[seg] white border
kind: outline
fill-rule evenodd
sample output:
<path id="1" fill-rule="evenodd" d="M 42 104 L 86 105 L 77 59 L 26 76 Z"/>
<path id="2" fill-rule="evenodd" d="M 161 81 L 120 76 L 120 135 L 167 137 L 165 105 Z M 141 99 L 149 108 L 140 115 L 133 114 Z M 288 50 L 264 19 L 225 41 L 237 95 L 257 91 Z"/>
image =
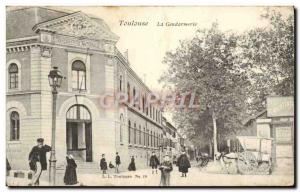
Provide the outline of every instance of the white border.
<path id="1" fill-rule="evenodd" d="M 6 18 L 5 6 L 12 5 L 28 5 L 26 6 L 35 5 L 47 5 L 58 6 L 60 5 L 71 6 L 108 5 L 158 5 L 173 5 L 171 6 L 180 5 L 195 5 L 202 6 L 200 5 L 219 6 L 254 6 L 265 5 L 263 6 L 279 5 L 283 6 L 288 5 L 293 5 L 298 9 L 300 6 L 300 0 L 254 0 L 250 1 L 232 0 L 224 1 L 226 0 L 205 0 L 201 1 L 193 0 L 146 0 L 142 1 L 136 0 L 86 0 L 82 1 L 68 0 L 46 0 L 42 1 L 38 0 L 26 0 L 28 1 L 20 0 L 2 0 L 0 3 L 1 7 L 0 11 L 1 15 L 0 24 L 1 28 L 0 33 L 1 42 L 0 46 L 1 52 L 0 60 L 2 64 L 2 70 L 0 70 L 0 76 L 2 77 L 2 81 L 0 81 L 0 100 L 2 112 L 0 117 L 0 121 L 2 124 L 2 130 L 4 131 L 6 119 L 4 114 L 6 114 L 6 106 L 5 102 L 6 84 L 5 77 L 6 73 L 4 69 L 6 62 L 5 35 L 5 27 L 6 21 L 2 18 Z M 2 141 L 0 142 L 1 150 L 1 158 L 0 168 L 1 166 L 0 189 L 2 191 L 10 191 L 5 185 L 5 134 L 2 133 Z M 35 191 L 49 191 L 52 189 L 39 189 Z M 299 19 L 296 19 L 296 26 L 299 26 Z M 14 189 L 14 191 L 22 191 L 25 189 Z M 299 161 L 299 148 L 297 145 L 298 153 L 298 163 Z M 67 190 L 69 189 L 56 189 L 59 191 Z M 79 189 L 84 191 L 87 190 L 93 190 L 91 189 Z M 268 190 L 266 189 L 259 189 L 259 191 L 263 191 Z M 299 91 L 299 82 L 297 82 L 297 87 Z M 299 140 L 299 130 L 296 132 L 298 133 L 297 137 Z M 217 189 L 210 189 L 210 191 L 214 191 Z M 297 45 L 299 41 L 299 38 L 297 38 Z M 123 189 L 114 189 L 118 191 Z M 299 53 L 299 49 L 297 49 L 297 53 Z M 101 189 L 105 191 L 109 189 Z M 246 189 L 238 189 L 243 191 Z M 299 181 L 297 181 L 297 182 L 299 186 Z M 186 189 L 180 189 L 183 191 Z M 250 191 L 251 189 L 245 190 Z M 269 189 L 270 190 L 276 190 L 274 189 Z M 299 113 L 298 106 L 297 108 Z M 297 68 L 299 69 L 299 65 Z"/>

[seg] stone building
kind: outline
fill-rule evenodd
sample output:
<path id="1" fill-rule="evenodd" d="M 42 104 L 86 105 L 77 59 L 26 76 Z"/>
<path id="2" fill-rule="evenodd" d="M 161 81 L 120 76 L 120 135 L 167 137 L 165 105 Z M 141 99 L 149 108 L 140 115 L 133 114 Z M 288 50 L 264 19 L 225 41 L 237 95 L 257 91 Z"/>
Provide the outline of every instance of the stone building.
<path id="1" fill-rule="evenodd" d="M 114 161 L 116 151 L 121 155 L 122 169 L 126 169 L 131 156 L 135 156 L 137 169 L 146 167 L 151 151 L 158 151 L 162 140 L 162 113 L 159 108 L 153 105 L 147 105 L 147 95 L 150 90 L 130 67 L 127 59 L 120 53 L 116 47 L 118 36 L 114 34 L 102 19 L 87 15 L 81 12 L 63 12 L 49 8 L 37 7 L 26 7 L 7 11 L 6 19 L 7 23 L 6 34 L 6 52 L 7 61 L 6 65 L 7 79 L 6 100 L 7 104 L 6 109 L 7 116 L 6 139 L 7 158 L 13 169 L 28 169 L 28 154 L 38 138 L 43 136 L 46 144 L 51 145 L 52 94 L 48 81 L 48 74 L 52 67 L 56 66 L 66 78 L 59 89 L 57 100 L 56 119 L 56 149 L 57 167 L 62 166 L 65 162 L 65 155 L 69 153 L 73 154 L 78 162 L 91 162 L 98 165 L 101 154 L 106 154 L 107 161 Z M 118 105 L 117 98 L 118 93 L 123 93 L 129 96 L 129 100 Z M 108 105 L 111 101 L 114 105 Z"/>

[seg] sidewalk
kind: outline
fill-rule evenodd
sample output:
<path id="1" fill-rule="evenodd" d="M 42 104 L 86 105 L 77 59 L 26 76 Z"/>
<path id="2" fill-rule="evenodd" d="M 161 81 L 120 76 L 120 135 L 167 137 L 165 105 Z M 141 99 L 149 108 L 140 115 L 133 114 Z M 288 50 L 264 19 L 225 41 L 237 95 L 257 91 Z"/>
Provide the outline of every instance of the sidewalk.
<path id="1" fill-rule="evenodd" d="M 171 178 L 170 182 L 171 186 L 288 186 L 293 185 L 294 181 L 293 175 L 244 175 L 219 173 L 215 172 L 205 172 L 208 170 L 200 170 L 199 168 L 195 167 L 190 168 L 187 177 L 181 177 L 181 173 L 178 171 L 178 167 L 173 166 L 173 170 L 171 173 Z M 99 172 L 94 174 L 82 173 L 77 173 L 78 181 L 79 182 L 76 186 L 159 186 L 160 180 L 160 171 L 158 171 L 158 174 L 152 174 L 152 169 L 143 169 L 132 172 L 127 171 L 117 174 L 112 172 L 104 175 Z M 30 180 L 14 178 L 11 178 L 7 178 L 8 185 L 21 186 L 27 186 Z M 57 186 L 64 186 L 63 181 L 63 172 L 57 174 L 56 181 Z M 47 178 L 47 174 L 45 174 L 40 182 L 42 186 L 48 186 Z"/>

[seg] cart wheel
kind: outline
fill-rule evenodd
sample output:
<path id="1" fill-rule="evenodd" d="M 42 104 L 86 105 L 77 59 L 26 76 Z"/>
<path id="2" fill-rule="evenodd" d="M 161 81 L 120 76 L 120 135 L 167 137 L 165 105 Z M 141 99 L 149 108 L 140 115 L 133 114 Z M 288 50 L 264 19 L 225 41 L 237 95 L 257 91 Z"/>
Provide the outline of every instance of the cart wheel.
<path id="1" fill-rule="evenodd" d="M 246 151 L 239 154 L 237 164 L 238 172 L 242 174 L 252 174 L 256 172 L 258 164 L 256 158 L 253 153 Z"/>

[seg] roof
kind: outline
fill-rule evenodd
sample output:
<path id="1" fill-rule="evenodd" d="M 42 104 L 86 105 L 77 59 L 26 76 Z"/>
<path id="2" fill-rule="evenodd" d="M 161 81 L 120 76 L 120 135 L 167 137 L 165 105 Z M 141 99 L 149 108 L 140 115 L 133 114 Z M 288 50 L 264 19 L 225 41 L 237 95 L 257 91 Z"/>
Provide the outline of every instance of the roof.
<path id="1" fill-rule="evenodd" d="M 250 121 L 256 119 L 261 116 L 268 111 L 265 109 L 264 110 L 259 112 L 256 114 L 249 117 L 244 120 L 243 119 L 243 123 L 242 121 L 243 125 L 245 125 Z"/>
<path id="2" fill-rule="evenodd" d="M 71 13 L 69 13 L 52 9 L 48 8 L 40 7 L 9 7 L 7 8 L 6 17 L 6 23 L 7 21 L 6 30 L 6 39 L 13 39 L 27 37 L 36 35 L 36 34 L 32 29 L 33 26 L 39 23 L 43 22 L 64 16 L 65 16 Z"/>

